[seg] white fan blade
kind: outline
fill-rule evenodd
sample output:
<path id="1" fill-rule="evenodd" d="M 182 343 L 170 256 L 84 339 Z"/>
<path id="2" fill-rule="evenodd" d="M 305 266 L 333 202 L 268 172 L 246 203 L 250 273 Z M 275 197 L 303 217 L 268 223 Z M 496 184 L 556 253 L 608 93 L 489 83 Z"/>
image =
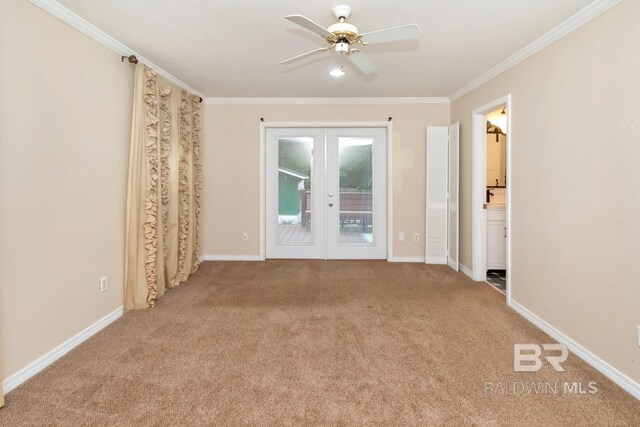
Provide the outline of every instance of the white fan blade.
<path id="1" fill-rule="evenodd" d="M 311 55 L 316 54 L 314 53 L 324 52 L 332 48 L 329 47 L 327 48 L 321 48 L 310 51 L 290 58 L 280 62 L 280 64 L 288 64 Z"/>
<path id="2" fill-rule="evenodd" d="M 365 43 L 366 44 L 372 44 L 389 42 L 413 39 L 418 39 L 421 32 L 419 25 L 414 24 L 407 25 L 396 27 L 360 34 L 360 36 Z"/>
<path id="3" fill-rule="evenodd" d="M 334 35 L 326 29 L 318 24 L 305 17 L 301 15 L 291 15 L 284 17 L 288 20 L 295 23 L 316 34 L 317 34 L 326 39 L 333 39 Z"/>
<path id="4" fill-rule="evenodd" d="M 370 74 L 376 71 L 378 69 L 371 59 L 360 51 L 353 51 L 347 56 L 357 68 L 365 74 Z"/>

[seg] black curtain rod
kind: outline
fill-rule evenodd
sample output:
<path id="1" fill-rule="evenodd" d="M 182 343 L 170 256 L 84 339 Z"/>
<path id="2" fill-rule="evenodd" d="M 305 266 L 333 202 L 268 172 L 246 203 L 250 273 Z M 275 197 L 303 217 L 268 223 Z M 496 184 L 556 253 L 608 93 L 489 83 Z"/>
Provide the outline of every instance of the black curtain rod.
<path id="1" fill-rule="evenodd" d="M 125 59 L 127 59 L 129 63 L 136 64 L 138 63 L 138 60 L 136 56 L 134 55 L 131 55 L 127 56 L 121 56 L 121 62 L 124 62 Z M 199 103 L 201 103 L 203 102 L 203 98 L 199 96 Z"/>

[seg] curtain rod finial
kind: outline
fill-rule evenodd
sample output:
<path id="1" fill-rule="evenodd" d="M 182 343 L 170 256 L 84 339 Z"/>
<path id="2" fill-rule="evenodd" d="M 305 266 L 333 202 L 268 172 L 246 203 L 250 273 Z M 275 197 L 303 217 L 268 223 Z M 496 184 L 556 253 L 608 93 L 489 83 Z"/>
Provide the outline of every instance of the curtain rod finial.
<path id="1" fill-rule="evenodd" d="M 127 59 L 129 63 L 136 64 L 138 63 L 138 60 L 136 56 L 134 55 L 131 55 L 127 56 L 121 56 L 121 62 L 124 62 L 125 59 Z"/>

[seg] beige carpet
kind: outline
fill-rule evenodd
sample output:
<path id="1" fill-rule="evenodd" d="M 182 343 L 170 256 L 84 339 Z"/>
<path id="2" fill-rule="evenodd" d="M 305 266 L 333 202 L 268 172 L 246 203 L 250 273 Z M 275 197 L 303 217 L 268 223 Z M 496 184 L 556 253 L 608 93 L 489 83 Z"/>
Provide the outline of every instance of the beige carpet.
<path id="1" fill-rule="evenodd" d="M 640 425 L 640 403 L 579 359 L 571 355 L 562 374 L 546 368 L 537 373 L 513 373 L 513 343 L 546 343 L 552 340 L 504 305 L 504 297 L 484 284 L 475 283 L 446 267 L 378 262 L 272 261 L 261 262 L 208 262 L 190 281 L 171 291 L 153 309 L 131 312 L 6 397 L 7 408 L 0 410 L 0 425 L 94 425 L 117 424 L 173 425 L 460 425 Z M 485 382 L 508 384 L 512 393 L 516 384 L 566 381 L 597 382 L 597 394 L 487 393 Z"/>

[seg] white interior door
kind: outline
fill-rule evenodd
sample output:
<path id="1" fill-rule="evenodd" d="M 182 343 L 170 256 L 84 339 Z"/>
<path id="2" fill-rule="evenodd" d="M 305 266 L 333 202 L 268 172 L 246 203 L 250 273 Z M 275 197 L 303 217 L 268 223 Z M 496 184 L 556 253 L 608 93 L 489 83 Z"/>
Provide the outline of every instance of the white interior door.
<path id="1" fill-rule="evenodd" d="M 448 163 L 448 126 L 431 126 L 427 128 L 426 171 L 426 216 L 426 237 L 425 241 L 426 263 L 431 264 L 447 264 L 447 207 Z"/>
<path id="2" fill-rule="evenodd" d="M 335 128 L 327 130 L 327 259 L 387 259 L 386 226 L 386 128 Z"/>
<path id="3" fill-rule="evenodd" d="M 266 257 L 271 258 L 324 258 L 326 244 L 325 221 L 325 129 L 309 128 L 267 128 L 266 136 Z"/>
<path id="4" fill-rule="evenodd" d="M 447 264 L 457 271 L 459 267 L 458 257 L 459 239 L 458 225 L 459 221 L 459 210 L 458 206 L 459 190 L 459 123 L 448 126 L 435 126 L 427 128 L 427 154 L 426 163 L 427 167 L 426 200 L 426 233 L 425 262 L 431 264 Z"/>
<path id="5" fill-rule="evenodd" d="M 448 177 L 447 181 L 448 193 L 448 203 L 447 207 L 448 213 L 447 226 L 448 230 L 447 235 L 447 247 L 448 265 L 457 271 L 459 268 L 459 123 L 457 122 L 448 127 Z"/>
<path id="6" fill-rule="evenodd" d="M 387 259 L 386 228 L 386 128 L 267 128 L 266 136 L 266 258 L 365 259 Z"/>

